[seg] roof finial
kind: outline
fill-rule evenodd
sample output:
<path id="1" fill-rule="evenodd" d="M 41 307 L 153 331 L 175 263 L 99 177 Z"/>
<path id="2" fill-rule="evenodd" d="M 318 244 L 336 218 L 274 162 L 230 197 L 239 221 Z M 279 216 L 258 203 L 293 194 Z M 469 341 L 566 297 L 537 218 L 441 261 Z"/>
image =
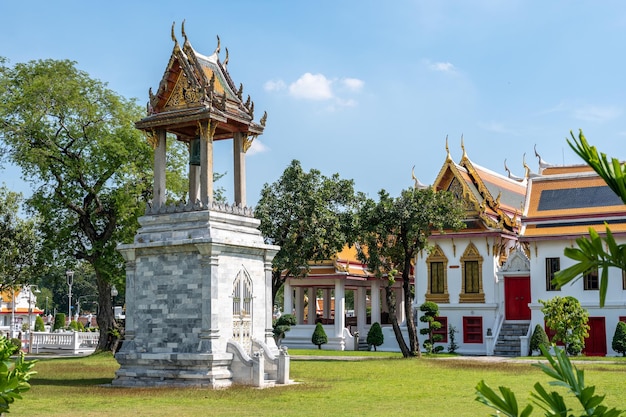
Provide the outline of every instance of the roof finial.
<path id="1" fill-rule="evenodd" d="M 415 175 L 414 171 L 415 165 L 414 165 L 412 169 L 412 178 L 414 181 L 414 189 L 426 189 L 428 186 L 424 184 L 421 183 Z"/>
<path id="2" fill-rule="evenodd" d="M 448 135 L 446 135 L 445 148 L 447 153 L 446 160 L 452 160 L 449 149 L 448 142 Z"/>
<path id="3" fill-rule="evenodd" d="M 506 161 L 507 161 L 505 157 L 504 164 L 504 168 L 508 175 L 508 178 L 511 178 L 511 172 L 507 165 Z"/>
<path id="4" fill-rule="evenodd" d="M 464 146 L 464 142 L 463 133 L 461 136 L 461 143 L 462 153 L 463 151 L 462 159 L 467 159 L 467 156 L 466 151 Z"/>
<path id="5" fill-rule="evenodd" d="M 175 20 L 172 25 L 171 32 L 171 37 L 172 41 L 176 43 L 177 45 L 177 40 L 175 36 L 174 30 L 175 26 Z"/>
<path id="6" fill-rule="evenodd" d="M 227 66 L 229 59 L 229 53 L 228 48 L 225 48 L 226 55 L 225 58 L 223 65 L 225 67 Z"/>
<path id="7" fill-rule="evenodd" d="M 527 164 L 525 160 L 525 152 L 523 155 L 523 166 L 525 170 L 525 178 L 528 179 L 530 175 L 531 170 L 530 169 Z"/>
<path id="8" fill-rule="evenodd" d="M 217 35 L 217 46 L 214 52 L 214 54 L 219 54 L 220 52 L 221 47 L 221 43 L 219 35 Z"/>
<path id="9" fill-rule="evenodd" d="M 187 35 L 186 35 L 184 26 L 185 24 L 185 20 L 183 20 L 181 26 L 181 31 L 182 35 L 185 40 L 185 42 L 189 42 L 188 41 Z"/>

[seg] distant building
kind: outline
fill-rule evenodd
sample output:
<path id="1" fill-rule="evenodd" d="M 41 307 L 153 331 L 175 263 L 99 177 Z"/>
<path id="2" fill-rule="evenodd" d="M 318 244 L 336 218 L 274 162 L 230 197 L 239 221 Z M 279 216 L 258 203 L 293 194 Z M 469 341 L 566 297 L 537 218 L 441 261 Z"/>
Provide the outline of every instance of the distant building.
<path id="1" fill-rule="evenodd" d="M 30 324 L 29 328 L 33 328 L 36 316 L 43 314 L 43 310 L 36 307 L 36 295 L 31 290 L 30 286 L 24 286 L 14 291 L 10 289 L 6 289 L 0 293 L 0 331 L 3 335 L 12 337 L 21 332 L 24 324 L 28 324 L 30 315 Z M 13 322 L 13 332 L 11 331 Z"/>

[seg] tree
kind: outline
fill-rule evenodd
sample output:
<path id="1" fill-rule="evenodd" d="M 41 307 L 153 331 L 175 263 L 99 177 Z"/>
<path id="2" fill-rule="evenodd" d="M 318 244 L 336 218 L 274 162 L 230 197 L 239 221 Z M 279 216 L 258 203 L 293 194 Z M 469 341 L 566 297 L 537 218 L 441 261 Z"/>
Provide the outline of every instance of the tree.
<path id="1" fill-rule="evenodd" d="M 554 283 L 559 287 L 579 279 L 590 271 L 601 271 L 599 288 L 600 306 L 604 307 L 608 285 L 608 276 L 609 268 L 614 267 L 626 272 L 626 244 L 617 244 L 607 224 L 605 237 L 601 237 L 593 228 L 589 228 L 589 237 L 584 236 L 576 239 L 577 247 L 566 247 L 563 254 L 577 262 L 573 265 L 554 274 Z M 581 130 L 578 139 L 570 132 L 572 139 L 568 144 L 607 184 L 621 199 L 626 204 L 626 165 L 613 157 L 610 162 L 605 153 L 598 153 L 596 146 L 590 146 Z"/>
<path id="2" fill-rule="evenodd" d="M 65 328 L 66 316 L 64 313 L 56 313 L 54 317 L 54 322 L 52 330 L 53 332 L 56 330 L 63 329 Z"/>
<path id="3" fill-rule="evenodd" d="M 458 345 L 455 340 L 455 334 L 459 332 L 458 331 L 455 326 L 454 326 L 450 324 L 448 327 L 449 343 L 448 348 L 448 352 L 451 353 L 455 353 L 459 346 Z"/>
<path id="4" fill-rule="evenodd" d="M 439 315 L 438 305 L 433 302 L 427 301 L 420 306 L 420 310 L 425 314 L 420 317 L 420 321 L 427 324 L 427 328 L 420 329 L 420 334 L 427 336 L 427 339 L 424 341 L 423 346 L 428 354 L 437 353 L 445 349 L 441 346 L 435 346 L 435 343 L 439 342 L 444 338 L 439 334 L 435 334 L 435 331 L 441 329 L 441 323 L 436 320 Z"/>
<path id="5" fill-rule="evenodd" d="M 623 356 L 626 356 L 626 323 L 620 320 L 617 324 L 615 332 L 612 341 L 612 349 L 618 353 L 622 353 Z"/>
<path id="6" fill-rule="evenodd" d="M 393 198 L 384 190 L 380 190 L 378 203 L 369 199 L 363 204 L 358 217 L 359 243 L 358 250 L 360 258 L 377 277 L 383 280 L 389 314 L 397 341 L 404 357 L 420 355 L 420 348 L 411 307 L 413 296 L 410 286 L 411 266 L 417 253 L 427 247 L 427 240 L 433 230 L 456 229 L 463 227 L 464 210 L 461 203 L 450 193 L 443 191 L 436 192 L 431 188 L 426 189 L 409 189 L 402 191 L 399 197 Z M 398 271 L 402 280 L 405 313 L 410 347 L 405 342 L 396 318 L 396 305 L 394 292 L 392 288 Z"/>
<path id="7" fill-rule="evenodd" d="M 285 333 L 291 329 L 291 326 L 297 325 L 297 320 L 295 315 L 289 314 L 284 314 L 277 318 L 273 327 L 273 332 L 275 341 L 279 345 L 281 344 L 281 340 L 285 337 Z"/>
<path id="8" fill-rule="evenodd" d="M 37 315 L 35 320 L 34 329 L 35 332 L 44 332 L 45 330 L 45 325 L 43 320 L 41 316 Z"/>
<path id="9" fill-rule="evenodd" d="M 137 227 L 137 217 L 142 213 L 150 192 L 151 150 L 139 131 L 134 128 L 134 121 L 141 119 L 142 109 L 133 101 L 122 98 L 106 87 L 104 83 L 90 78 L 86 73 L 77 69 L 72 61 L 40 60 L 9 67 L 0 62 L 0 136 L 5 148 L 4 156 L 21 168 L 24 176 L 34 186 L 34 193 L 27 203 L 41 218 L 42 232 L 45 242 L 42 252 L 51 261 L 64 261 L 69 268 L 74 264 L 73 259 L 88 262 L 93 268 L 96 278 L 100 309 L 97 320 L 101 333 L 98 350 L 107 350 L 107 330 L 116 326 L 111 303 L 110 291 L 113 284 L 121 288 L 125 277 L 122 258 L 115 249 L 118 243 L 132 241 Z"/>
<path id="10" fill-rule="evenodd" d="M 313 333 L 311 341 L 315 345 L 320 349 L 322 344 L 326 344 L 328 341 L 328 339 L 322 324 L 318 322 Z"/>
<path id="11" fill-rule="evenodd" d="M 543 327 L 539 324 L 537 324 L 534 330 L 530 340 L 530 356 L 535 351 L 541 352 L 540 346 L 549 346 L 550 342 L 548 337 Z"/>
<path id="12" fill-rule="evenodd" d="M 540 348 L 544 357 L 548 360 L 549 365 L 541 363 L 532 365 L 538 367 L 553 380 L 548 385 L 564 387 L 576 397 L 584 413 L 583 416 L 609 417 L 619 417 L 623 412 L 614 408 L 610 409 L 602 404 L 604 396 L 594 395 L 595 386 L 585 387 L 584 376 L 584 371 L 576 369 L 562 349 L 555 348 L 555 356 L 550 355 L 548 347 L 541 344 Z M 527 417 L 531 415 L 533 408 L 530 404 L 521 409 L 513 392 L 508 387 L 499 386 L 500 395 L 481 379 L 476 388 L 477 394 L 476 400 L 498 411 L 494 416 L 519 417 Z M 557 391 L 548 392 L 538 381 L 534 386 L 536 393 L 531 393 L 534 402 L 546 411 L 545 416 L 573 416 L 571 407 L 567 406 L 562 395 Z"/>
<path id="13" fill-rule="evenodd" d="M 382 345 L 384 342 L 384 337 L 381 326 L 378 322 L 374 322 L 371 326 L 368 332 L 366 341 L 369 346 L 374 346 L 374 350 L 376 351 L 378 346 Z"/>
<path id="14" fill-rule="evenodd" d="M 552 343 L 561 342 L 565 343 L 566 352 L 571 355 L 577 355 L 584 349 L 584 341 L 588 334 L 589 329 L 588 320 L 588 312 L 582 307 L 577 299 L 571 296 L 561 297 L 557 296 L 547 301 L 539 300 L 544 306 L 541 310 L 543 312 L 546 326 L 555 332 L 551 340 Z"/>
<path id="15" fill-rule="evenodd" d="M 40 246 L 40 242 L 34 219 L 24 220 L 18 217 L 22 195 L 8 190 L 4 185 L 0 190 L 0 290 L 7 288 L 17 288 L 23 284 L 31 282 L 37 265 L 37 256 Z"/>
<path id="16" fill-rule="evenodd" d="M 354 184 L 352 180 L 343 180 L 336 174 L 329 178 L 314 169 L 304 173 L 299 161 L 293 160 L 277 181 L 272 184 L 265 184 L 261 192 L 261 197 L 255 211 L 255 216 L 261 221 L 260 229 L 267 243 L 281 246 L 273 260 L 272 283 L 272 301 L 273 305 L 277 293 L 287 277 L 305 277 L 310 270 L 309 262 L 329 259 L 351 241 L 352 216 L 358 197 L 354 191 Z"/>

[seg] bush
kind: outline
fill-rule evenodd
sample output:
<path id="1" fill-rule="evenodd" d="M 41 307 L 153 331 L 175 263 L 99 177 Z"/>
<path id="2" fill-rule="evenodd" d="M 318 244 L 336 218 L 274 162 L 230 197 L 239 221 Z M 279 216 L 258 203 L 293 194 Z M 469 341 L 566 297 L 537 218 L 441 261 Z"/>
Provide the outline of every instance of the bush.
<path id="1" fill-rule="evenodd" d="M 321 345 L 327 343 L 328 341 L 327 336 L 321 323 L 317 323 L 314 331 L 311 340 L 314 345 L 318 346 L 318 349 L 321 349 Z"/>
<path id="2" fill-rule="evenodd" d="M 420 329 L 420 334 L 427 336 L 427 339 L 424 341 L 423 346 L 427 353 L 437 353 L 443 350 L 444 346 L 435 346 L 435 343 L 440 342 L 442 338 L 441 334 L 435 334 L 434 331 L 441 328 L 441 323 L 435 319 L 439 314 L 438 305 L 433 302 L 427 301 L 420 306 L 420 311 L 424 312 L 424 315 L 420 317 L 420 321 L 427 324 L 427 328 Z"/>
<path id="3" fill-rule="evenodd" d="M 22 346 L 22 342 L 21 339 L 17 338 L 13 338 L 7 343 L 10 343 L 14 348 L 13 352 L 10 354 L 12 354 L 21 350 Z"/>
<path id="4" fill-rule="evenodd" d="M 70 330 L 74 331 L 78 331 L 78 325 L 77 321 L 73 320 L 72 319 L 68 326 Z"/>
<path id="5" fill-rule="evenodd" d="M 45 331 L 45 327 L 44 322 L 41 316 L 38 315 L 35 320 L 34 329 L 34 331 L 38 332 L 42 332 Z"/>
<path id="6" fill-rule="evenodd" d="M 624 356 L 626 356 L 626 322 L 618 321 L 615 332 L 612 341 L 612 349 L 616 352 L 620 353 Z"/>
<path id="7" fill-rule="evenodd" d="M 296 325 L 297 321 L 296 317 L 292 314 L 282 314 L 279 318 L 275 320 L 273 330 L 274 338 L 277 344 L 280 345 L 281 340 L 285 337 L 285 333 L 290 330 L 290 326 Z"/>
<path id="8" fill-rule="evenodd" d="M 543 327 L 539 324 L 537 324 L 534 330 L 530 340 L 530 356 L 532 356 L 535 351 L 541 353 L 540 348 L 541 345 L 547 346 L 551 345 L 549 339 Z"/>
<path id="9" fill-rule="evenodd" d="M 20 347 L 16 346 L 13 340 L 10 341 L 5 338 L 0 336 L 0 414 L 9 412 L 10 405 L 17 399 L 21 399 L 21 393 L 29 390 L 30 388 L 28 381 L 35 373 L 32 369 L 36 361 L 25 361 L 23 352 L 20 352 Z M 11 359 L 11 356 L 19 352 L 18 358 Z"/>
<path id="10" fill-rule="evenodd" d="M 368 346 L 374 346 L 374 349 L 376 352 L 376 348 L 384 343 L 384 337 L 382 331 L 381 325 L 377 322 L 373 323 L 368 332 L 366 341 L 367 341 Z"/>
<path id="11" fill-rule="evenodd" d="M 448 327 L 449 343 L 448 348 L 448 352 L 451 353 L 455 353 L 456 351 L 459 347 L 455 340 L 455 334 L 459 332 L 458 331 L 455 326 L 454 326 L 450 324 Z"/>
<path id="12" fill-rule="evenodd" d="M 65 328 L 65 324 L 66 316 L 64 313 L 56 313 L 54 319 L 53 331 L 60 329 L 64 329 Z"/>

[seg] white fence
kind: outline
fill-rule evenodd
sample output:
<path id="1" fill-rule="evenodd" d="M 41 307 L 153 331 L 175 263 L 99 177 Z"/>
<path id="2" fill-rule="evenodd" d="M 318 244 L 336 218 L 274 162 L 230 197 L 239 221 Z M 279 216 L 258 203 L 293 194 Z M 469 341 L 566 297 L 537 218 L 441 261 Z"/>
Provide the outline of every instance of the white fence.
<path id="1" fill-rule="evenodd" d="M 32 348 L 31 353 L 35 354 L 45 352 L 58 352 L 78 354 L 94 352 L 97 346 L 99 339 L 99 332 L 62 332 L 58 333 L 36 332 L 32 332 Z"/>

